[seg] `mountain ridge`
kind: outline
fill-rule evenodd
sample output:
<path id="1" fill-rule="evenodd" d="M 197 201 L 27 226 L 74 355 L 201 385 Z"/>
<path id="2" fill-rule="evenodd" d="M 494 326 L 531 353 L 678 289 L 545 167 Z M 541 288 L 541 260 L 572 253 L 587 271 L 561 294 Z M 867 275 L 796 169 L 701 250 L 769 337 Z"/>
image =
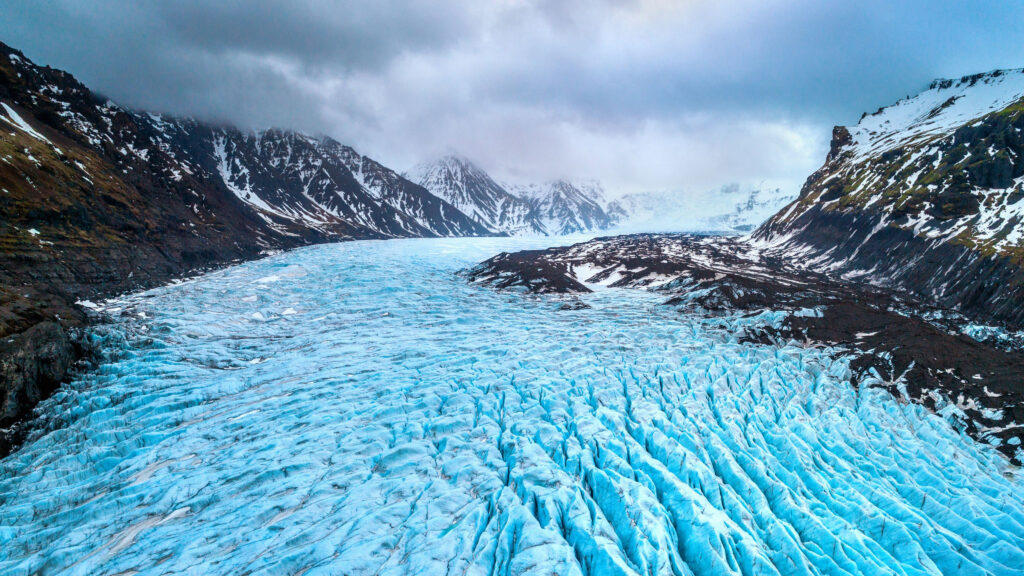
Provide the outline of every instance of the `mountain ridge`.
<path id="1" fill-rule="evenodd" d="M 592 181 L 580 184 L 564 179 L 557 179 L 539 183 L 506 183 L 505 187 L 514 195 L 526 201 L 530 206 L 532 211 L 550 233 L 560 235 L 566 235 L 590 231 L 609 229 L 614 223 L 600 202 L 603 198 L 603 189 Z"/>
<path id="2" fill-rule="evenodd" d="M 451 153 L 437 159 L 420 163 L 408 171 L 409 177 L 435 194 L 453 203 L 495 232 L 519 234 L 564 235 L 609 229 L 617 221 L 606 210 L 605 193 L 600 183 L 592 179 L 577 182 L 566 179 L 557 179 L 541 182 L 499 182 L 467 158 Z"/>
<path id="3" fill-rule="evenodd" d="M 807 179 L 798 198 L 755 231 L 751 238 L 774 251 L 799 254 L 810 266 L 822 266 L 845 277 L 900 288 L 968 314 L 1020 327 L 1024 322 L 1024 148 L 1024 69 L 1012 69 L 937 81 L 926 91 L 864 116 L 855 127 L 834 127 L 830 150 L 824 165 Z"/>
<path id="4" fill-rule="evenodd" d="M 495 232 L 514 234 L 547 234 L 547 230 L 533 213 L 529 203 L 511 194 L 484 171 L 464 157 L 449 154 L 433 161 L 421 162 L 405 173 L 406 177 L 427 189 L 435 195 L 448 201 L 482 225 Z"/>
<path id="5" fill-rule="evenodd" d="M 11 427 L 56 388 L 86 351 L 76 333 L 89 321 L 78 302 L 152 286 L 203 269 L 255 258 L 269 251 L 329 241 L 402 237 L 492 234 L 448 203 L 370 158 L 333 140 L 280 130 L 244 131 L 229 126 L 123 108 L 90 90 L 66 72 L 36 65 L 17 50 L 0 43 L 0 206 L 4 214 L 0 233 L 0 430 Z"/>

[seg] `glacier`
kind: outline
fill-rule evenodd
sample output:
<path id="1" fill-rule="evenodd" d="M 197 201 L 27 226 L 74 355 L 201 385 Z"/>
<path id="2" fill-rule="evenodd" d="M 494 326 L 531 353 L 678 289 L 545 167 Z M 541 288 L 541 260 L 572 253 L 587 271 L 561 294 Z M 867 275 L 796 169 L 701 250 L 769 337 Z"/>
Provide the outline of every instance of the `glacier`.
<path id="1" fill-rule="evenodd" d="M 58 574 L 502 574 L 626 575 L 793 574 L 1007 575 L 1024 573 L 1024 505 L 1020 472 L 992 447 L 974 442 L 943 417 L 870 386 L 852 387 L 847 360 L 831 349 L 799 343 L 771 346 L 741 342 L 744 326 L 780 321 L 782 312 L 706 317 L 663 305 L 663 298 L 648 291 L 608 288 L 577 297 L 586 305 L 563 309 L 564 300 L 497 291 L 470 284 L 457 272 L 500 251 L 545 246 L 543 238 L 484 238 L 352 242 L 303 248 L 98 305 L 111 319 L 88 334 L 106 359 L 39 405 L 33 430 L 21 449 L 0 462 L 0 574 Z"/>

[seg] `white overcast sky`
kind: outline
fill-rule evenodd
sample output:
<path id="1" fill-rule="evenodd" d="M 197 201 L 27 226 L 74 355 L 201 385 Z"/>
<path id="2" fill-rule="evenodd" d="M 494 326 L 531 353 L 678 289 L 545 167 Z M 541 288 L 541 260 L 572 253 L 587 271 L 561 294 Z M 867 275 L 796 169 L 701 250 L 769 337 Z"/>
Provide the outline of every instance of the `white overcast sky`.
<path id="1" fill-rule="evenodd" d="M 69 70 L 90 87 L 125 105 L 237 124 L 243 128 L 280 127 L 330 135 L 399 170 L 448 151 L 458 151 L 499 176 L 530 180 L 559 177 L 600 179 L 612 193 L 652 189 L 701 190 L 729 182 L 766 182 L 796 188 L 824 159 L 832 125 L 856 123 L 860 115 L 925 88 L 931 79 L 1024 65 L 1024 1 L 951 1 L 693 0 L 583 1 L 476 0 L 333 2 L 320 0 L 236 1 L 0 0 L 0 38 L 38 62 Z"/>

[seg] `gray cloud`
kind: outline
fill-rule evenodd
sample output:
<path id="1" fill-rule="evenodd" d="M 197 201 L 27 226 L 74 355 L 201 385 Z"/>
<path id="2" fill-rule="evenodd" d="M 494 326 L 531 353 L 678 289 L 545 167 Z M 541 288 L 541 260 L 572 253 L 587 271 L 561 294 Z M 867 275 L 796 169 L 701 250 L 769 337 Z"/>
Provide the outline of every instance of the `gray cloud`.
<path id="1" fill-rule="evenodd" d="M 932 78 L 1024 65 L 1014 48 L 1024 43 L 1024 2 L 983 4 L 945 0 L 825 2 L 811 0 L 639 1 L 522 0 L 416 2 L 238 1 L 100 2 L 1 0 L 0 38 L 40 62 L 67 69 L 93 88 L 129 105 L 235 123 L 245 127 L 280 126 L 330 134 L 398 168 L 449 149 L 461 150 L 495 172 L 511 177 L 597 177 L 622 191 L 650 188 L 699 189 L 734 180 L 768 181 L 795 188 L 822 161 L 831 124 L 854 123 L 860 114 L 922 89 Z"/>

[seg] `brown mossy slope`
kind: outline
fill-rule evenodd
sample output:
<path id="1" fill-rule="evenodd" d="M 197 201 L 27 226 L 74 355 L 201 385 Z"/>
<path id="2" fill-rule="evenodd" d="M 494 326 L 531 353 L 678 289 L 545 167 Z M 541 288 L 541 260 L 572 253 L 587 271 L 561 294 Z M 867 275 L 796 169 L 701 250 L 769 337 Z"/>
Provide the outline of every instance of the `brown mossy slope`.
<path id="1" fill-rule="evenodd" d="M 20 53 L 0 45 L 0 101 L 5 106 L 0 121 L 0 430 L 0 455 L 7 451 L 21 421 L 38 401 L 50 395 L 85 352 L 77 342 L 77 333 L 87 319 L 77 300 L 99 298 L 153 285 L 200 268 L 256 257 L 266 247 L 290 247 L 321 239 L 311 236 L 277 234 L 219 184 L 199 175 L 183 174 L 179 180 L 169 176 L 175 159 L 163 152 L 150 153 L 145 159 L 129 155 L 117 138 L 134 138 L 143 130 L 127 112 L 113 113 L 105 120 L 96 116 L 97 102 L 103 101 L 64 72 L 28 65 Z M 111 130 L 101 135 L 90 132 L 94 125 L 108 125 Z"/>

